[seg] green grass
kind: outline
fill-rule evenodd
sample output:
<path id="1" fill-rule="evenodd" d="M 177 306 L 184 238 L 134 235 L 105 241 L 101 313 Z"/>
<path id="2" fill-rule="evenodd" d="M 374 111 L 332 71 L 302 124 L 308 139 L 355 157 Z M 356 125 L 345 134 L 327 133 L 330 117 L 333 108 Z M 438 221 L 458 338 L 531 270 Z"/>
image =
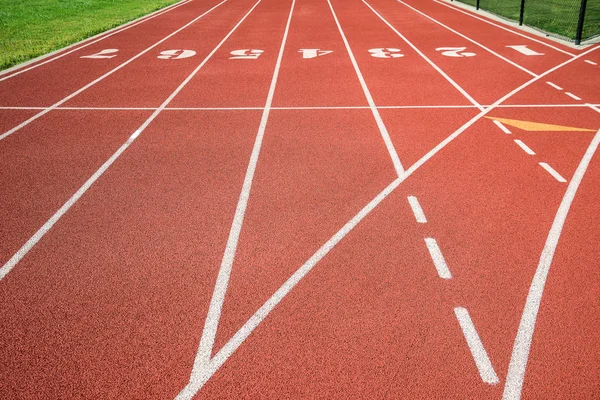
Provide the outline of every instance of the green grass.
<path id="1" fill-rule="evenodd" d="M 557 34 L 573 40 L 575 39 L 581 0 L 525 0 L 524 24 L 541 29 L 547 32 Z M 520 4 L 521 0 L 480 0 L 480 8 L 510 19 L 519 21 Z M 588 0 L 587 5 L 582 40 L 592 37 L 596 35 L 600 34 L 600 0 Z M 459 0 L 462 2 L 475 6 L 477 0 Z"/>
<path id="2" fill-rule="evenodd" d="M 0 0 L 0 70 L 39 56 L 81 40 L 117 26 L 174 3 L 179 0 Z"/>

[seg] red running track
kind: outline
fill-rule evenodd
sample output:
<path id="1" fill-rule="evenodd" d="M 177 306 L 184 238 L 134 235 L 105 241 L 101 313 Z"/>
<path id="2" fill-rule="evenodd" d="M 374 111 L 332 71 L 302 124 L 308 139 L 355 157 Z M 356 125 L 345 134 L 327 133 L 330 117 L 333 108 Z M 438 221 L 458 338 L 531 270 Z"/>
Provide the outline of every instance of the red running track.
<path id="1" fill-rule="evenodd" d="M 600 338 L 598 201 L 599 84 L 600 52 L 594 47 L 575 49 L 512 30 L 443 1 L 383 0 L 192 0 L 103 36 L 0 76 L 1 232 L 0 251 L 0 397 L 13 399 L 56 398 L 505 398 L 598 398 Z M 113 48 L 112 58 L 80 58 Z M 527 55 L 509 46 L 524 46 L 537 54 Z"/>

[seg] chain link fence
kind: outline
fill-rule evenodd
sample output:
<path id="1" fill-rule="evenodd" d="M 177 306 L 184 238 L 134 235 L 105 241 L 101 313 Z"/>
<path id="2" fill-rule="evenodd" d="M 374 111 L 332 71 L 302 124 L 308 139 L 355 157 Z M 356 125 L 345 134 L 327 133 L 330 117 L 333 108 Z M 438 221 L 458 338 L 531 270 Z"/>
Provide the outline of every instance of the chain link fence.
<path id="1" fill-rule="evenodd" d="M 509 19 L 517 21 L 521 24 L 540 29 L 553 36 L 557 36 L 574 42 L 579 45 L 581 41 L 593 38 L 600 35 L 600 0 L 457 0 L 459 1 Z"/>

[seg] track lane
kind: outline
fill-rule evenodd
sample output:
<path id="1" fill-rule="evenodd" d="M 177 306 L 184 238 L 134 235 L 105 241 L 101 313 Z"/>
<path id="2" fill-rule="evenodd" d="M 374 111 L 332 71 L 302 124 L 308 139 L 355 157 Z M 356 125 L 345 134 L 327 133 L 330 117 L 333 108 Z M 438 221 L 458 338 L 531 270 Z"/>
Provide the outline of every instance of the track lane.
<path id="1" fill-rule="evenodd" d="M 400 4 L 393 0 L 372 0 L 367 2 L 386 20 L 400 32 L 481 104 L 491 104 L 512 89 L 529 80 L 531 76 L 464 39 L 429 20 L 407 7 Z M 473 56 L 452 56 L 457 54 L 451 50 L 435 50 L 443 48 L 460 48 L 458 55 L 465 53 L 476 54 Z"/>
<path id="2" fill-rule="evenodd" d="M 201 1 L 195 0 L 170 12 L 156 17 L 151 23 L 139 25 L 68 55 L 60 59 L 4 81 L 0 81 L 0 105 L 7 106 L 49 106 L 98 78 L 189 22 L 218 3 L 218 1 Z M 98 59 L 81 59 L 82 56 L 95 54 L 105 49 L 118 49 L 117 57 Z"/>

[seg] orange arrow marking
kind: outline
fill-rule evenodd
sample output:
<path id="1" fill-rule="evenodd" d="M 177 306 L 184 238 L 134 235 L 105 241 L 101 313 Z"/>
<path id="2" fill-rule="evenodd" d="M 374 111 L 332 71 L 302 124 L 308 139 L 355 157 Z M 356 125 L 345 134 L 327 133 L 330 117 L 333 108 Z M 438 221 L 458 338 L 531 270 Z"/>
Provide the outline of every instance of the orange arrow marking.
<path id="1" fill-rule="evenodd" d="M 564 131 L 587 132 L 595 132 L 596 130 L 592 129 L 572 127 L 556 125 L 517 120 L 486 116 L 486 118 L 493 120 L 498 121 L 506 125 L 512 126 L 526 131 Z"/>

